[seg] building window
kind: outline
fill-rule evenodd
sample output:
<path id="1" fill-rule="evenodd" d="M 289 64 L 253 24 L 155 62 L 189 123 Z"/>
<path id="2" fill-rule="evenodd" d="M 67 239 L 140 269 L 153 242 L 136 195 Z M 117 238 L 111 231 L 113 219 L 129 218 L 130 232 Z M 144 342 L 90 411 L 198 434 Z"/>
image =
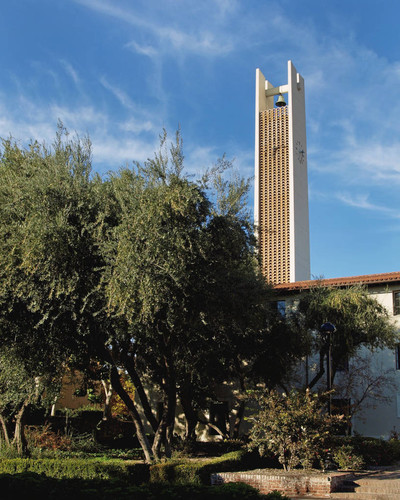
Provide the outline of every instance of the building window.
<path id="1" fill-rule="evenodd" d="M 284 300 L 279 300 L 275 302 L 276 309 L 280 315 L 280 316 L 284 318 L 286 315 L 286 301 Z"/>
<path id="2" fill-rule="evenodd" d="M 215 402 L 211 403 L 210 410 L 210 423 L 214 425 L 225 435 L 227 431 L 226 423 L 227 425 L 228 411 L 228 402 L 226 401 L 224 402 Z M 210 435 L 218 435 L 219 433 L 214 429 L 210 427 Z"/>
<path id="3" fill-rule="evenodd" d="M 400 313 L 400 291 L 397 291 L 393 292 L 393 315 L 399 315 Z"/>
<path id="4" fill-rule="evenodd" d="M 400 344 L 397 344 L 395 348 L 395 360 L 396 370 L 400 370 Z"/>

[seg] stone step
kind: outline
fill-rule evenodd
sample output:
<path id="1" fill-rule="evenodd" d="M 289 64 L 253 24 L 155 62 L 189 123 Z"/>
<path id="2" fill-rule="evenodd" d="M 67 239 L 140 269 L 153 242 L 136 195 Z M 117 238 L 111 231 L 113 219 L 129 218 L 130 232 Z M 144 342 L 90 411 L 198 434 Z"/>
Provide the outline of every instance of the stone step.
<path id="1" fill-rule="evenodd" d="M 388 480 L 361 479 L 353 482 L 349 481 L 345 481 L 341 487 L 341 492 L 346 492 L 350 493 L 352 492 L 360 494 L 360 493 L 371 494 L 386 494 L 399 495 L 400 499 L 400 479 L 393 480 L 387 479 Z"/>
<path id="2" fill-rule="evenodd" d="M 387 493 L 379 492 L 381 493 L 375 492 L 337 492 L 331 493 L 330 500 L 400 500 L 400 493 Z"/>

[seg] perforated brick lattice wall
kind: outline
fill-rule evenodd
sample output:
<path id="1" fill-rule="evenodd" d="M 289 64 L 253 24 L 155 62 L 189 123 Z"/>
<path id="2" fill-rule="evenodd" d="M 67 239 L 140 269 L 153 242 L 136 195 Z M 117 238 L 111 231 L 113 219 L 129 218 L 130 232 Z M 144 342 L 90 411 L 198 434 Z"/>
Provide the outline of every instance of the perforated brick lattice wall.
<path id="1" fill-rule="evenodd" d="M 290 222 L 289 177 L 289 131 L 288 108 L 285 106 L 280 108 L 269 109 L 260 113 L 259 119 L 260 139 L 259 150 L 259 241 L 263 272 L 268 281 L 276 284 L 290 282 Z"/>

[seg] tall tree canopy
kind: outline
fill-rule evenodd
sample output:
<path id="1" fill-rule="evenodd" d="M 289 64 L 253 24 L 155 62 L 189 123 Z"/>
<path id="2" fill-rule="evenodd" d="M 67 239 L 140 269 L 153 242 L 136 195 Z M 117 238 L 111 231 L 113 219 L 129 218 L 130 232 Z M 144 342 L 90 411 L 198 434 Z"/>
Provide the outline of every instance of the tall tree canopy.
<path id="1" fill-rule="evenodd" d="M 289 347 L 281 340 L 285 330 L 282 319 L 267 305 L 268 291 L 258 267 L 251 224 L 244 208 L 249 184 L 241 179 L 224 180 L 223 171 L 228 163 L 224 157 L 199 183 L 184 175 L 180 134 L 169 147 L 166 142 L 166 134 L 162 134 L 159 151 L 143 165 L 122 168 L 103 179 L 92 173 L 90 140 L 70 139 L 61 125 L 52 149 L 35 143 L 24 150 L 11 140 L 4 141 L 0 161 L 0 346 L 13 348 L 13 355 L 29 361 L 35 374 L 48 373 L 65 363 L 85 368 L 92 359 L 108 369 L 113 387 L 129 409 L 147 460 L 160 455 L 162 444 L 168 456 L 174 427 L 176 403 L 179 394 L 186 415 L 188 437 L 194 437 L 198 413 L 215 394 L 215 384 L 224 380 L 237 382 L 243 392 L 250 383 L 262 380 L 273 386 L 300 352 L 294 342 Z M 147 421 L 156 434 L 151 450 L 137 406 L 121 385 L 121 369 L 131 377 Z M 163 413 L 159 422 L 144 389 L 144 377 L 163 394 Z M 236 431 L 240 423 L 243 407 L 238 403 Z"/>

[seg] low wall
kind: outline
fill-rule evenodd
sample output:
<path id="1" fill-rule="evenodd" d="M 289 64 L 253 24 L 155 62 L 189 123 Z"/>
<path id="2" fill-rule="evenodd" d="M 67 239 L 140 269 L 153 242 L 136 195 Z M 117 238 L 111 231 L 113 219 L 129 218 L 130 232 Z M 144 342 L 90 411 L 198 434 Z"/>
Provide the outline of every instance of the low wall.
<path id="1" fill-rule="evenodd" d="M 278 490 L 282 493 L 292 497 L 301 496 L 305 496 L 323 498 L 329 498 L 331 492 L 339 490 L 342 482 L 349 478 L 349 475 L 344 473 L 309 473 L 301 471 L 292 471 L 288 472 L 274 471 L 265 469 L 245 472 L 231 472 L 211 474 L 211 485 L 217 485 L 232 482 L 243 482 L 259 490 L 262 494 L 266 494 L 274 490 Z"/>

